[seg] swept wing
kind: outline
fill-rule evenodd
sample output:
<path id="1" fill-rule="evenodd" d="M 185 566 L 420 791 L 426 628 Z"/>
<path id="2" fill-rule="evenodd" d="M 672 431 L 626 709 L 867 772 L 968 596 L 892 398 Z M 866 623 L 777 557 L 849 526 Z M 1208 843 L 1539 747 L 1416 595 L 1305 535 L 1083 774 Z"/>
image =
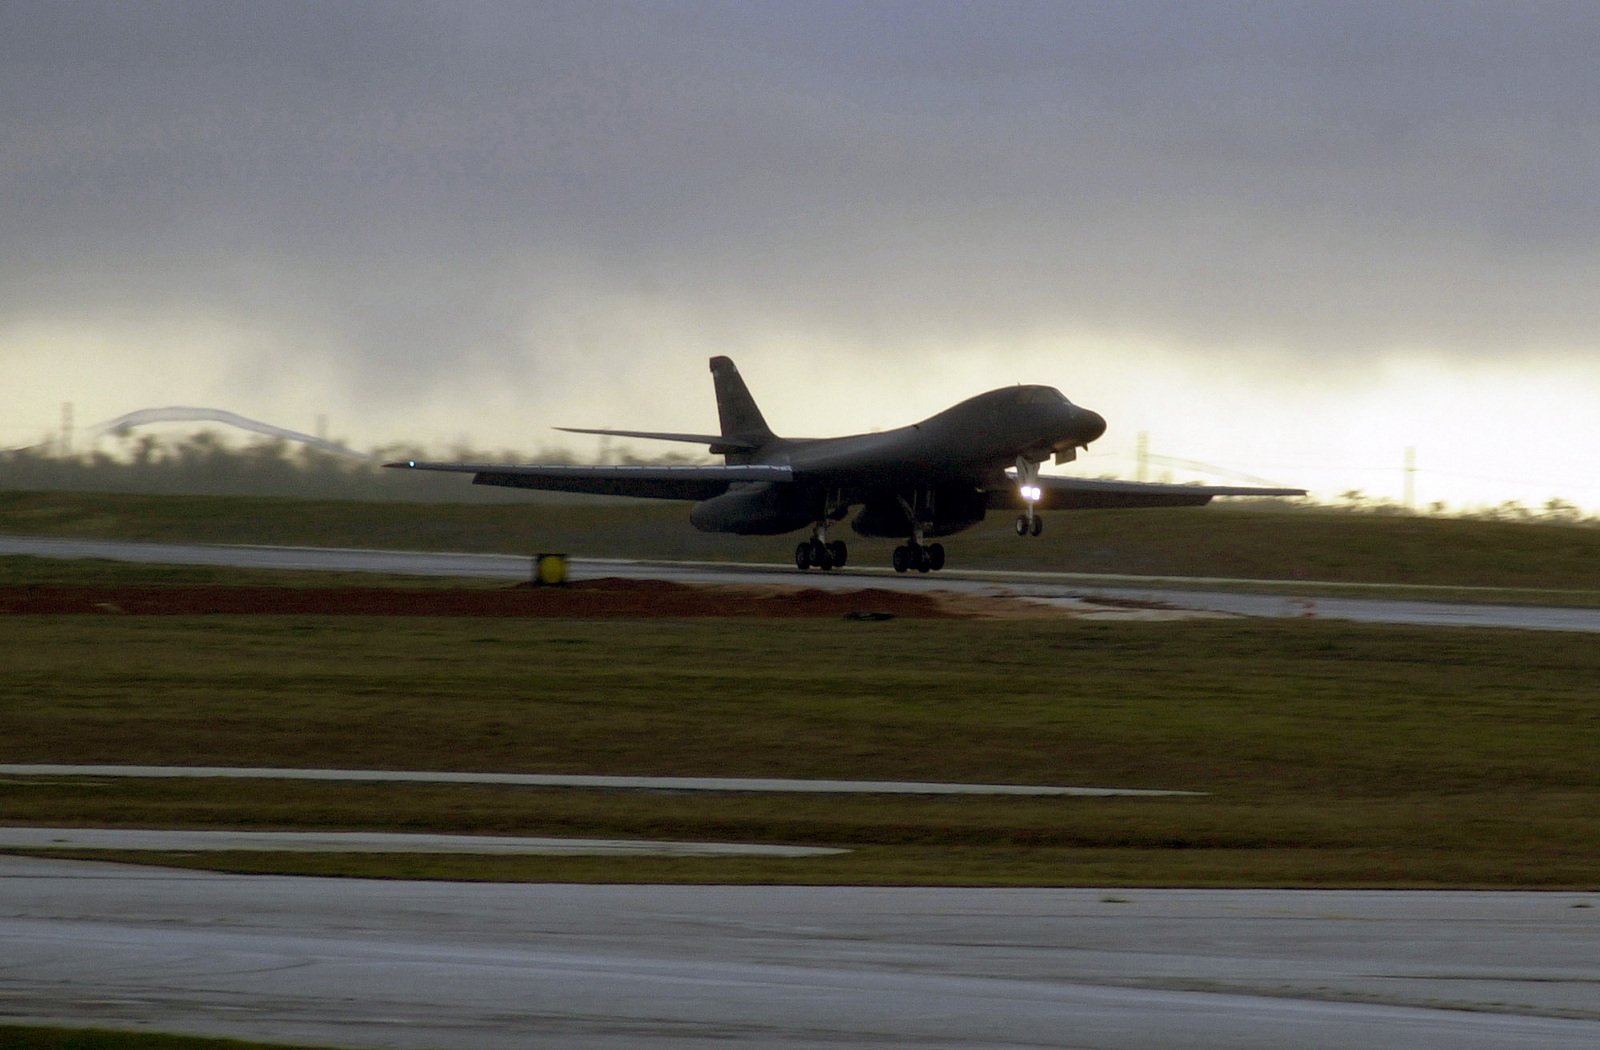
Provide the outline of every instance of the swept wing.
<path id="1" fill-rule="evenodd" d="M 1170 484 L 1084 478 L 1043 474 L 1036 480 L 1043 492 L 1041 506 L 1056 509 L 1125 508 L 1197 506 L 1208 504 L 1215 496 L 1273 497 L 1306 495 L 1304 489 Z M 1008 473 L 1009 485 L 989 490 L 987 504 L 989 508 L 1021 508 L 1024 504 L 1017 487 L 1014 474 Z"/>
<path id="2" fill-rule="evenodd" d="M 782 482 L 792 480 L 790 467 L 773 465 L 628 466 L 588 466 L 451 463 L 408 460 L 384 465 L 404 469 L 471 473 L 475 484 L 605 495 L 704 501 L 727 491 L 730 485 L 743 482 Z"/>

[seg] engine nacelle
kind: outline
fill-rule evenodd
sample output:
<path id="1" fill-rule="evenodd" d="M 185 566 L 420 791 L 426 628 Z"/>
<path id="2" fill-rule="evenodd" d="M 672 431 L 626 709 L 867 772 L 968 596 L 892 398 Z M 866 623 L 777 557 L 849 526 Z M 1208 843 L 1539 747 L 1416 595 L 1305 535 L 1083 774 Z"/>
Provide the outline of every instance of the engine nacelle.
<path id="1" fill-rule="evenodd" d="M 691 509 L 690 522 L 701 531 L 733 533 L 747 535 L 774 535 L 789 532 L 810 525 L 815 516 L 798 485 L 760 482 L 735 486 L 726 493 L 698 503 Z"/>
<path id="2" fill-rule="evenodd" d="M 986 495 L 976 489 L 962 486 L 940 488 L 920 493 L 916 505 L 924 535 L 930 537 L 947 536 L 963 530 L 983 520 L 987 509 Z M 885 538 L 905 538 L 911 533 L 911 524 L 900 501 L 892 498 L 869 500 L 851 523 L 852 530 L 862 536 Z"/>

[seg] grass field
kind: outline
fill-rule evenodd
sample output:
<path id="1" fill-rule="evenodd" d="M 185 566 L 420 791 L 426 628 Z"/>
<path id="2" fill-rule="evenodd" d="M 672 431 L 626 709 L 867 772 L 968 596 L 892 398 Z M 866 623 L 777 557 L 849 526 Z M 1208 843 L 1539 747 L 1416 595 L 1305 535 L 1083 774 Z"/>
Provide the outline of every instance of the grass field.
<path id="1" fill-rule="evenodd" d="M 270 1044 L 230 1039 L 187 1036 L 163 1033 L 130 1032 L 98 1029 L 13 1025 L 0 1023 L 0 1046 L 8 1050 L 297 1050 L 287 1044 Z M 298 1050 L 311 1050 L 300 1046 Z"/>
<path id="2" fill-rule="evenodd" d="M 1220 504 L 1208 508 L 1048 513 L 1046 534 L 1038 540 L 1019 541 L 1004 513 L 947 541 L 953 567 L 1108 573 L 1530 589 L 1581 592 L 1576 599 L 1600 605 L 1600 528 L 1364 515 Z M 0 532 L 97 538 L 525 553 L 556 549 L 583 556 L 788 562 L 792 537 L 741 537 L 697 532 L 687 521 L 688 504 L 655 501 L 547 503 L 519 505 L 415 504 L 15 492 L 0 498 Z M 887 565 L 892 541 L 861 541 L 846 529 L 854 564 Z"/>
<path id="3" fill-rule="evenodd" d="M 1057 621 L 516 621 L 263 617 L 155 618 L 9 617 L 0 632 L 0 760 L 957 780 L 1179 788 L 1210 793 L 1204 798 L 931 798 L 665 794 L 454 786 L 18 779 L 0 783 L 0 807 L 12 823 L 161 827 L 358 828 L 735 840 L 848 846 L 843 857 L 800 860 L 682 860 L 224 855 L 169 860 L 223 868 L 451 878 L 1070 885 L 1600 886 L 1600 647 L 1567 634 L 1359 627 L 1312 621 L 1105 625 Z"/>
<path id="4" fill-rule="evenodd" d="M 487 590 L 507 587 L 507 580 L 288 570 L 259 570 L 209 566 L 161 565 L 90 558 L 76 559 L 57 559 L 29 556 L 0 556 L 0 587 L 69 587 L 102 589 L 129 586 L 192 586 L 201 585 L 296 588 L 376 587 L 413 589 L 434 588 Z"/>

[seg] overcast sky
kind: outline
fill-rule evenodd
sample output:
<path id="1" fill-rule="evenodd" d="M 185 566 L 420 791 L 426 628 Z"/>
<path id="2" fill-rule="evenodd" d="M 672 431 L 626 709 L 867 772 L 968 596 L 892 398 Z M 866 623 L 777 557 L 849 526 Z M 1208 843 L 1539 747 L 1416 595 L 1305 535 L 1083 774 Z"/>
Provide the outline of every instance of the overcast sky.
<path id="1" fill-rule="evenodd" d="M 1152 451 L 1333 492 L 1399 495 L 1404 447 L 1417 446 L 1419 499 L 1471 504 L 1564 497 L 1600 510 L 1600 6 L 1593 3 L 871 3 L 74 3 L 0 2 L 0 447 L 31 443 L 56 426 L 62 401 L 86 424 L 156 404 L 205 404 L 307 431 L 325 414 L 335 434 L 363 447 L 406 441 L 534 451 L 555 443 L 592 455 L 594 445 L 549 432 L 556 424 L 702 430 L 715 422 L 706 357 L 735 358 L 777 431 L 807 435 L 903 425 L 982 389 L 1016 381 L 1049 383 L 1109 418 L 1109 432 L 1076 470 L 1128 475 L 1137 433 L 1148 430 Z"/>

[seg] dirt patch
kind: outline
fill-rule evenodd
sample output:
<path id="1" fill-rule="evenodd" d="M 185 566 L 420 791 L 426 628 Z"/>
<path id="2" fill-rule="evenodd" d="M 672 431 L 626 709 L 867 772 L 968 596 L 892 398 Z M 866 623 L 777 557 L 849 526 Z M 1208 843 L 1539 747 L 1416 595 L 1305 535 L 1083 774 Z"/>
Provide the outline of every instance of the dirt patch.
<path id="1" fill-rule="evenodd" d="M 869 613 L 908 618 L 958 618 L 980 614 L 964 610 L 946 594 L 918 594 L 871 588 L 849 591 L 827 591 L 814 588 L 750 588 L 608 578 L 555 587 L 516 586 L 504 589 L 289 588 L 199 585 L 108 587 L 21 586 L 0 588 L 0 615 L 314 615 L 599 618 L 702 617 L 842 617 Z"/>

